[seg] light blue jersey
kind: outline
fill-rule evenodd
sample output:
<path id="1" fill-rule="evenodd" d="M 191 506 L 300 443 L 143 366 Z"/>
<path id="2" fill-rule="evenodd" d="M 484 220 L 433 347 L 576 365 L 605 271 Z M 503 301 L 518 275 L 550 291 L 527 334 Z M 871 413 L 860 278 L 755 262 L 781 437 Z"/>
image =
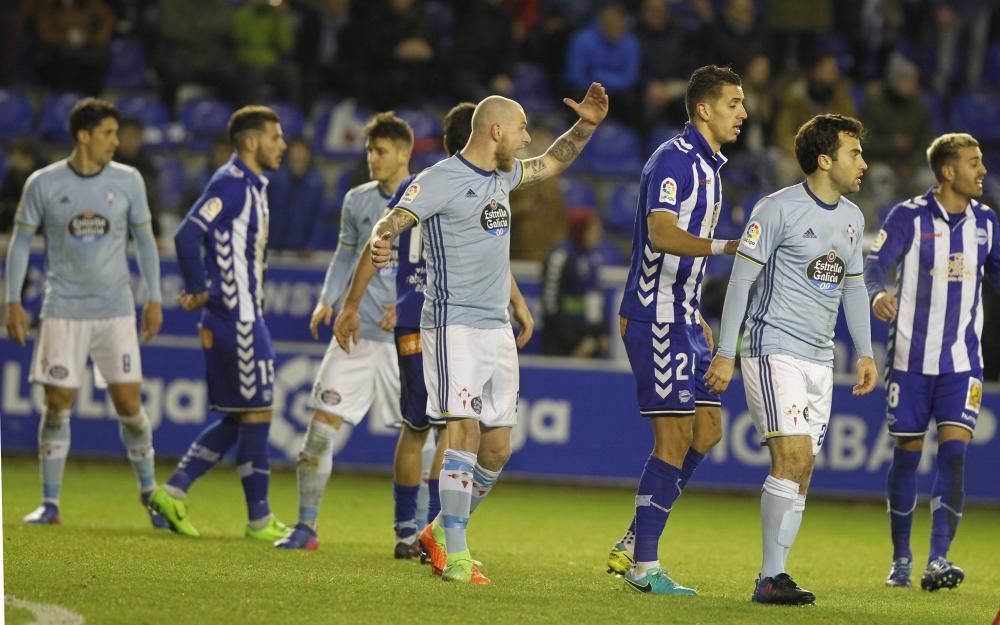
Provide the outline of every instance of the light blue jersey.
<path id="1" fill-rule="evenodd" d="M 45 290 L 41 314 L 42 318 L 59 318 L 81 320 L 104 319 L 135 314 L 127 256 L 128 233 L 131 228 L 135 234 L 142 272 L 153 301 L 160 301 L 158 258 L 150 227 L 151 218 L 143 179 L 135 168 L 112 161 L 94 175 L 82 175 L 73 170 L 66 158 L 33 173 L 27 180 L 16 219 L 19 229 L 31 231 L 40 227 L 45 238 Z M 18 301 L 23 274 L 18 278 L 12 270 L 7 301 Z"/>
<path id="2" fill-rule="evenodd" d="M 406 190 L 396 207 L 414 216 L 422 225 L 423 248 L 427 267 L 427 285 L 420 327 L 429 328 L 459 325 L 483 329 L 502 328 L 509 324 L 508 308 L 511 282 L 509 253 L 511 220 L 509 196 L 523 178 L 523 163 L 517 159 L 511 171 L 485 171 L 471 164 L 459 153 L 423 171 Z"/>
<path id="3" fill-rule="evenodd" d="M 320 298 L 323 303 L 332 304 L 338 300 L 349 285 L 360 249 L 368 242 L 375 224 L 385 213 L 389 197 L 380 190 L 378 181 L 371 181 L 350 189 L 344 198 L 338 247 L 331 262 Z M 394 260 L 387 268 L 379 269 L 368 285 L 360 306 L 360 336 L 365 339 L 390 343 L 394 341 L 393 331 L 382 330 L 377 324 L 386 311 L 384 306 L 396 304 L 395 251 L 393 250 Z"/>
<path id="4" fill-rule="evenodd" d="M 741 355 L 753 357 L 775 354 L 784 354 L 828 366 L 833 364 L 833 335 L 842 296 L 850 330 L 859 356 L 872 356 L 866 291 L 863 279 L 862 235 L 864 231 L 864 219 L 859 207 L 842 196 L 836 205 L 825 204 L 813 194 L 805 183 L 783 189 L 760 200 L 753 210 L 739 246 L 725 306 L 718 354 L 727 357 L 735 356 L 738 329 L 745 310 L 747 319 Z M 753 283 L 750 305 L 746 307 L 748 283 Z"/>

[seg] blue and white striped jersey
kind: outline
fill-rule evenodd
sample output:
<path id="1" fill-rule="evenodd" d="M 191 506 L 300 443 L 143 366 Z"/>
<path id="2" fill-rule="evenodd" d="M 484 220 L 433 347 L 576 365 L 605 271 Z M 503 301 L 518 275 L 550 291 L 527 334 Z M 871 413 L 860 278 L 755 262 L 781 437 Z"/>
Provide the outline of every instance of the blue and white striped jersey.
<path id="1" fill-rule="evenodd" d="M 207 274 L 209 298 L 205 309 L 220 317 L 249 323 L 262 315 L 269 213 L 266 189 L 268 179 L 258 176 L 235 155 L 214 173 L 203 193 L 187 214 L 184 220 L 196 224 L 203 232 L 202 245 L 205 252 L 205 270 Z M 179 254 L 178 259 L 187 284 L 192 268 L 184 268 L 184 258 Z"/>
<path id="2" fill-rule="evenodd" d="M 679 227 L 698 237 L 711 238 L 718 220 L 721 201 L 721 181 L 718 170 L 727 162 L 722 154 L 713 152 L 700 132 L 688 123 L 681 134 L 662 144 L 648 160 L 641 173 L 639 198 L 636 213 L 630 269 L 620 310 L 621 316 L 639 321 L 663 323 L 698 323 L 696 313 L 699 306 L 706 261 L 705 257 L 683 257 L 654 252 L 650 242 L 647 219 L 651 213 L 663 211 L 677 214 Z"/>
<path id="3" fill-rule="evenodd" d="M 888 215 L 868 256 L 865 271 L 871 297 L 885 290 L 885 276 L 889 267 L 896 267 L 897 316 L 892 325 L 887 365 L 896 370 L 930 375 L 971 371 L 979 374 L 982 370 L 981 335 L 983 324 L 981 292 L 984 273 L 1000 291 L 1000 230 L 996 214 L 987 206 L 972 199 L 963 213 L 952 215 L 946 212 L 937 201 L 932 190 L 896 205 Z"/>
<path id="4" fill-rule="evenodd" d="M 458 325 L 484 329 L 501 328 L 509 324 L 508 308 L 511 282 L 509 253 L 511 220 L 509 195 L 523 179 L 523 163 L 516 159 L 511 171 L 485 171 L 468 162 L 459 153 L 424 170 L 408 187 L 395 207 L 413 215 L 423 227 L 421 235 L 427 272 L 427 283 L 420 327 L 431 328 Z"/>

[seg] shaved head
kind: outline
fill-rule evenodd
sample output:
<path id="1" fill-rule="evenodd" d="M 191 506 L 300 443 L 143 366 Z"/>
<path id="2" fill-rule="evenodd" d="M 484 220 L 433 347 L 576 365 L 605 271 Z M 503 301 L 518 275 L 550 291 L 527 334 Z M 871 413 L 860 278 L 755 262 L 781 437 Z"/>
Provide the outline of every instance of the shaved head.
<path id="1" fill-rule="evenodd" d="M 523 109 L 516 101 L 497 95 L 485 97 L 477 106 L 472 117 L 473 132 L 477 134 L 489 133 L 491 127 L 495 124 L 507 125 L 518 123 L 524 115 Z"/>

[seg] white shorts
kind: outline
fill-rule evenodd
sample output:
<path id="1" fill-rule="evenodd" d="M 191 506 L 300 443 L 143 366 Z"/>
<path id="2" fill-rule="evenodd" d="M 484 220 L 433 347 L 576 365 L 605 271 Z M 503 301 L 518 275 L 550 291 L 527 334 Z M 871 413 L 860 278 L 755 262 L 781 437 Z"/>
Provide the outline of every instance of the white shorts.
<path id="1" fill-rule="evenodd" d="M 130 315 L 105 319 L 89 320 L 77 320 L 58 318 L 42 318 L 39 336 L 33 356 L 29 380 L 34 383 L 74 389 L 80 386 L 88 355 L 95 365 L 95 374 L 111 384 L 141 383 L 142 375 L 138 337 L 135 317 Z"/>
<path id="2" fill-rule="evenodd" d="M 833 369 L 829 367 L 783 354 L 776 354 L 759 357 L 741 357 L 741 363 L 748 408 L 757 428 L 762 445 L 767 439 L 784 436 L 809 435 L 812 439 L 813 455 L 817 454 L 822 446 L 830 418 L 833 384 Z"/>
<path id="3" fill-rule="evenodd" d="M 488 427 L 511 427 L 515 426 L 519 387 L 519 375 L 517 351 L 512 329 L 509 325 L 503 328 L 481 329 L 464 326 L 446 326 L 441 328 L 421 330 L 424 376 L 428 394 L 427 413 L 431 417 L 476 419 Z"/>
<path id="4" fill-rule="evenodd" d="M 371 408 L 374 419 L 378 417 L 385 426 L 395 428 L 401 427 L 400 390 L 399 372 L 394 343 L 374 341 L 362 338 L 351 349 L 350 353 L 345 353 L 339 346 L 336 340 L 332 340 L 324 356 L 313 387 L 310 404 L 316 410 L 338 416 L 351 425 L 359 424 Z"/>

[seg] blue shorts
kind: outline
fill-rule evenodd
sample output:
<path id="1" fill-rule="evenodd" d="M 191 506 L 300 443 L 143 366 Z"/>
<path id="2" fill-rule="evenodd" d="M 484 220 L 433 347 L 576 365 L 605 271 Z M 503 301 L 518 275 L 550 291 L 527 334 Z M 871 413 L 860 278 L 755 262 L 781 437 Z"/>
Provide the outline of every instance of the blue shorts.
<path id="1" fill-rule="evenodd" d="M 696 406 L 721 406 L 720 396 L 710 392 L 704 381 L 704 376 L 711 362 L 711 354 L 701 326 L 682 323 L 653 323 L 621 318 L 622 337 L 637 386 L 637 396 L 641 414 L 648 416 L 689 416 L 694 414 Z"/>
<path id="2" fill-rule="evenodd" d="M 921 436 L 926 432 L 932 415 L 938 427 L 950 424 L 974 432 L 982 398 L 982 374 L 972 372 L 952 373 L 932 375 L 890 370 L 886 382 L 887 420 L 889 433 L 894 436 Z"/>
<path id="3" fill-rule="evenodd" d="M 206 312 L 203 316 L 198 329 L 206 359 L 206 374 L 210 407 L 221 412 L 241 412 L 269 410 L 272 406 L 274 377 L 274 353 L 269 332 L 263 320 L 259 318 L 251 322 L 234 322 Z"/>
<path id="4" fill-rule="evenodd" d="M 400 376 L 400 405 L 402 418 L 411 429 L 421 432 L 432 426 L 445 426 L 445 420 L 427 415 L 427 389 L 425 384 L 420 329 L 396 327 L 394 331 L 396 344 L 396 350 Z"/>

